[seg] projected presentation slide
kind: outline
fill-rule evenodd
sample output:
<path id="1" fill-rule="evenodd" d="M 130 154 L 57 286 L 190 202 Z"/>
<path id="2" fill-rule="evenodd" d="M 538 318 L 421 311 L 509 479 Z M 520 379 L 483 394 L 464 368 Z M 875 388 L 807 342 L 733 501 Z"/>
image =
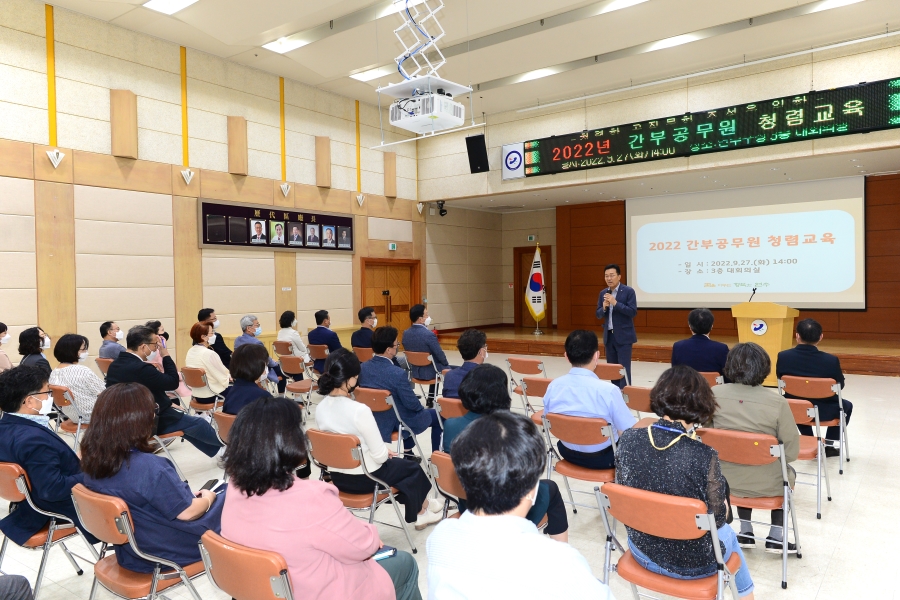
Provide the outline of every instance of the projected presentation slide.
<path id="1" fill-rule="evenodd" d="M 865 308 L 863 198 L 849 190 L 849 197 L 824 200 L 810 200 L 817 192 L 806 184 L 796 184 L 805 188 L 790 186 L 769 186 L 757 188 L 755 194 L 747 189 L 715 193 L 721 208 L 702 208 L 704 198 L 669 197 L 669 212 L 630 216 L 629 283 L 636 289 L 639 307 L 726 307 L 748 300 L 756 287 L 755 299 L 781 303 L 796 308 Z M 768 203 L 779 197 L 793 197 L 793 201 Z M 773 193 L 772 187 L 787 187 L 786 193 Z M 671 212 L 672 205 L 686 207 L 683 211 Z"/>

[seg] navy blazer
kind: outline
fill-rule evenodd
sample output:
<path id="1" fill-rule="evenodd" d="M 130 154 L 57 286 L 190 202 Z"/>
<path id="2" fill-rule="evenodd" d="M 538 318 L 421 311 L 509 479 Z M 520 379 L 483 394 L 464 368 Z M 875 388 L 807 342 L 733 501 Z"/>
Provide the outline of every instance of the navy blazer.
<path id="1" fill-rule="evenodd" d="M 830 378 L 835 380 L 843 389 L 845 381 L 838 357 L 819 350 L 816 346 L 808 344 L 799 344 L 793 348 L 779 352 L 776 364 L 776 374 L 779 379 L 784 375 L 819 378 Z M 839 398 L 835 395 L 825 400 L 837 402 Z M 785 393 L 786 398 L 794 398 L 796 397 Z"/>
<path id="2" fill-rule="evenodd" d="M 123 351 L 109 366 L 106 378 L 106 388 L 118 383 L 140 383 L 147 387 L 151 392 L 158 407 L 158 413 L 159 417 L 157 431 L 165 431 L 180 420 L 184 413 L 174 408 L 172 400 L 165 392 L 177 390 L 180 384 L 177 367 L 170 356 L 163 357 L 163 366 L 164 372 L 160 372 L 155 364 L 146 362 L 136 355 L 128 352 Z"/>
<path id="3" fill-rule="evenodd" d="M 22 358 L 19 366 L 27 366 L 38 367 L 45 371 L 46 376 L 49 376 L 52 371 L 51 366 L 46 358 L 40 353 L 28 355 Z"/>
<path id="4" fill-rule="evenodd" d="M 228 388 L 228 392 L 225 398 L 222 409 L 224 413 L 235 415 L 245 406 L 262 397 L 271 398 L 272 396 L 268 391 L 258 386 L 256 382 L 251 382 L 243 379 L 235 378 L 232 386 Z"/>
<path id="5" fill-rule="evenodd" d="M 403 333 L 402 343 L 405 351 L 426 352 L 431 355 L 437 368 L 442 371 L 450 366 L 436 335 L 423 325 L 414 324 Z M 436 374 L 435 370 L 431 365 L 424 367 L 418 367 L 410 364 L 410 371 L 413 378 L 427 380 L 435 378 Z"/>
<path id="6" fill-rule="evenodd" d="M 308 333 L 308 344 L 315 345 L 326 345 L 330 353 L 342 347 L 342 345 L 337 334 L 331 330 L 323 326 L 319 326 Z M 313 368 L 320 373 L 324 372 L 324 359 L 319 359 L 314 361 Z"/>
<path id="7" fill-rule="evenodd" d="M 431 426 L 432 420 L 430 413 L 425 409 L 414 392 L 405 370 L 394 365 L 389 359 L 376 355 L 372 359 L 361 364 L 361 373 L 359 379 L 359 387 L 385 390 L 389 391 L 397 407 L 399 414 L 406 424 L 416 434 L 421 433 Z M 393 410 L 373 413 L 384 441 L 391 442 L 391 433 L 397 430 L 399 423 Z"/>
<path id="8" fill-rule="evenodd" d="M 351 347 L 368 348 L 372 348 L 372 340 L 373 330 L 366 327 L 362 327 L 351 335 Z"/>
<path id="9" fill-rule="evenodd" d="M 224 337 L 220 334 L 216 334 L 216 340 L 210 347 L 220 358 L 224 366 L 227 368 L 229 367 L 232 354 L 232 350 L 227 345 L 224 340 Z"/>
<path id="10" fill-rule="evenodd" d="M 634 289 L 620 282 L 616 296 L 617 303 L 612 312 L 613 327 L 617 344 L 633 344 L 638 341 L 634 327 L 633 320 L 637 313 L 636 295 Z M 607 344 L 608 330 L 606 322 L 610 308 L 603 309 L 603 297 L 609 290 L 608 286 L 602 290 L 598 298 L 598 304 L 596 312 L 596 318 L 604 320 L 603 329 L 603 343 Z"/>
<path id="11" fill-rule="evenodd" d="M 451 369 L 444 378 L 441 392 L 441 396 L 449 398 L 459 398 L 458 389 L 462 381 L 468 373 L 480 365 L 470 361 L 466 361 L 459 367 Z"/>
<path id="12" fill-rule="evenodd" d="M 703 335 L 695 334 L 690 338 L 676 342 L 673 347 L 671 361 L 671 366 L 682 365 L 687 365 L 700 372 L 716 372 L 724 376 L 724 368 L 729 350 L 727 345 L 721 342 L 714 341 Z"/>
<path id="13" fill-rule="evenodd" d="M 16 415 L 6 414 L 0 420 L 0 462 L 16 463 L 26 471 L 30 482 L 32 499 L 37 506 L 47 511 L 64 515 L 73 521 L 82 531 L 71 497 L 71 488 L 84 481 L 78 457 L 60 437 L 47 427 Z M 0 522 L 0 531 L 20 546 L 49 523 L 49 518 L 33 510 L 24 500 L 15 506 L 14 510 Z"/>

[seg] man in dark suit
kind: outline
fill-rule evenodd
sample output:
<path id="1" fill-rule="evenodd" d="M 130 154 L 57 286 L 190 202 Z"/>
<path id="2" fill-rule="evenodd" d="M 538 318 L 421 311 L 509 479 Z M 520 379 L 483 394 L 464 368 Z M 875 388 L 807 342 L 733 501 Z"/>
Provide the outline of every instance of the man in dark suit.
<path id="1" fill-rule="evenodd" d="M 320 242 L 320 238 L 316 234 L 316 228 L 311 227 L 308 229 L 307 242 L 312 243 L 318 244 Z"/>
<path id="2" fill-rule="evenodd" d="M 120 383 L 140 383 L 150 390 L 157 405 L 158 424 L 156 433 L 160 435 L 182 430 L 185 439 L 209 457 L 215 456 L 223 446 L 215 432 L 207 421 L 199 417 L 188 415 L 174 407 L 172 399 L 166 394 L 178 389 L 180 382 L 177 368 L 164 343 L 151 328 L 143 326 L 134 326 L 129 331 L 126 338 L 127 351 L 121 353 L 117 359 L 109 366 L 106 379 L 107 387 Z M 162 357 L 163 372 L 159 371 L 155 365 L 146 361 L 158 352 Z"/>
<path id="3" fill-rule="evenodd" d="M 636 295 L 634 289 L 621 283 L 621 272 L 618 264 L 608 264 L 604 270 L 604 277 L 609 289 L 604 289 L 599 296 L 596 317 L 605 320 L 603 327 L 603 342 L 605 346 L 607 363 L 620 364 L 626 369 L 627 379 L 631 382 L 631 368 L 632 346 L 637 340 L 633 322 L 637 312 Z M 627 384 L 623 378 L 612 382 L 622 388 Z"/>
<path id="4" fill-rule="evenodd" d="M 359 379 L 359 387 L 388 390 L 396 403 L 401 419 L 417 435 L 431 427 L 432 450 L 439 449 L 442 430 L 435 410 L 424 408 L 413 390 L 405 370 L 393 364 L 392 360 L 397 354 L 399 346 L 397 329 L 389 326 L 376 328 L 372 336 L 372 347 L 375 354 L 371 360 L 362 364 Z M 391 433 L 397 430 L 399 423 L 393 411 L 374 413 L 384 442 L 391 443 Z M 412 458 L 413 439 L 407 436 L 404 440 L 405 457 Z"/>
<path id="5" fill-rule="evenodd" d="M 779 379 L 786 375 L 819 378 L 831 378 L 843 388 L 845 381 L 839 359 L 835 356 L 819 350 L 817 346 L 824 336 L 821 325 L 813 319 L 804 319 L 798 323 L 795 336 L 797 344 L 794 348 L 779 352 L 776 365 L 776 374 Z M 818 407 L 821 421 L 835 420 L 841 415 L 838 395 L 823 399 L 809 399 L 809 401 Z M 827 428 L 826 440 L 834 441 L 840 440 L 840 429 L 837 425 Z M 842 400 L 846 422 L 849 423 L 853 407 L 851 402 L 844 398 Z M 828 444 L 825 449 L 828 457 L 839 455 L 839 450 Z M 802 435 L 813 436 L 813 431 L 811 426 L 798 426 Z M 787 399 L 794 397 L 786 393 Z"/>
<path id="6" fill-rule="evenodd" d="M 467 374 L 483 363 L 487 359 L 488 353 L 485 333 L 476 329 L 470 329 L 462 333 L 457 342 L 457 347 L 464 362 L 460 367 L 452 369 L 445 375 L 443 383 L 442 396 L 449 398 L 459 398 L 459 386 Z"/>
<path id="7" fill-rule="evenodd" d="M 295 243 L 302 243 L 302 236 L 298 227 L 294 226 L 290 237 L 288 242 Z"/>
<path id="8" fill-rule="evenodd" d="M 361 328 L 353 333 L 351 337 L 351 346 L 357 348 L 372 348 L 372 337 L 374 329 L 377 327 L 377 317 L 374 308 L 366 306 L 358 311 L 358 319 L 361 324 Z"/>
<path id="9" fill-rule="evenodd" d="M 318 310 L 314 315 L 318 327 L 309 332 L 308 337 L 309 344 L 314 345 L 326 345 L 330 353 L 343 347 L 337 334 L 330 329 L 331 321 L 328 311 L 324 310 Z M 318 359 L 314 361 L 313 367 L 317 372 L 322 373 L 324 369 L 324 359 Z"/>
<path id="10" fill-rule="evenodd" d="M 219 356 L 224 366 L 227 368 L 229 367 L 232 354 L 232 350 L 226 344 L 222 335 L 216 334 L 214 343 L 210 344 L 210 348 Z M 208 308 L 202 308 L 198 313 L 198 322 L 206 322 L 213 325 L 214 331 L 219 328 L 219 321 L 215 313 L 214 309 Z"/>
<path id="11" fill-rule="evenodd" d="M 64 515 L 72 520 L 82 531 L 86 531 L 80 523 L 71 498 L 71 488 L 83 481 L 79 459 L 69 446 L 49 428 L 49 413 L 52 407 L 47 375 L 37 366 L 18 366 L 0 374 L 0 409 L 5 413 L 0 422 L 0 462 L 19 464 L 25 471 L 31 483 L 31 498 L 40 509 Z M 0 521 L 0 531 L 15 543 L 21 545 L 48 524 L 49 518 L 35 511 L 25 501 L 10 506 L 10 513 Z M 96 539 L 88 534 L 90 543 L 97 543 Z"/>
<path id="12" fill-rule="evenodd" d="M 432 323 L 426 307 L 420 303 L 411 307 L 409 312 L 412 326 L 404 332 L 402 340 L 405 351 L 420 352 L 426 352 L 431 355 L 435 365 L 440 372 L 449 367 L 448 361 L 435 334 L 427 328 Z M 413 378 L 424 380 L 430 380 L 436 377 L 435 368 L 431 365 L 420 367 L 410 364 L 410 371 Z M 430 385 L 426 405 L 429 409 L 434 406 L 435 385 Z"/>
<path id="13" fill-rule="evenodd" d="M 263 226 L 261 221 L 256 221 L 254 224 L 254 234 L 251 238 L 251 243 L 265 243 L 267 239 L 266 235 L 263 232 Z"/>
<path id="14" fill-rule="evenodd" d="M 688 319 L 689 327 L 693 335 L 689 338 L 675 343 L 672 350 L 671 365 L 687 365 L 700 372 L 716 372 L 724 376 L 724 368 L 729 349 L 727 345 L 721 342 L 713 341 L 708 337 L 714 322 L 714 316 L 710 310 L 705 308 L 693 309 L 689 314 Z"/>

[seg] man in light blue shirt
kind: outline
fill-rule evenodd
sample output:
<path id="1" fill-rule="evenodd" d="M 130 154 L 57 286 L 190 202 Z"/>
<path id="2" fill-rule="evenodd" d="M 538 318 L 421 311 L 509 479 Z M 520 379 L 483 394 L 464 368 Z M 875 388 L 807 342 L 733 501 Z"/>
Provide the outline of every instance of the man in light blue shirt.
<path id="1" fill-rule="evenodd" d="M 620 389 L 611 383 L 599 379 L 593 371 L 599 362 L 598 339 L 594 332 L 586 330 L 576 330 L 569 334 L 565 343 L 565 354 L 572 367 L 569 373 L 552 381 L 544 397 L 545 412 L 583 417 L 602 418 L 612 425 L 615 435 L 634 426 L 636 420 L 624 402 Z M 562 458 L 579 466 L 594 469 L 608 469 L 614 467 L 614 455 L 610 441 L 595 445 L 568 444 L 560 441 L 557 445 Z"/>

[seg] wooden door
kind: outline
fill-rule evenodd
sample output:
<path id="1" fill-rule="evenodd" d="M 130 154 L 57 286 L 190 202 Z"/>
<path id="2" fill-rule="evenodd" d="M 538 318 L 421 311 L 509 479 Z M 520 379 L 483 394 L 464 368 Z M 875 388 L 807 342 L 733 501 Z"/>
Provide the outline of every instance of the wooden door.
<path id="1" fill-rule="evenodd" d="M 390 325 L 398 329 L 402 338 L 402 332 L 410 327 L 409 308 L 418 302 L 419 291 L 418 272 L 418 261 L 377 261 L 365 259 L 363 282 L 364 293 L 363 306 L 373 306 L 378 319 L 378 326 Z"/>
<path id="2" fill-rule="evenodd" d="M 535 321 L 528 309 L 527 304 L 524 300 L 525 289 L 529 279 L 535 250 L 534 246 L 513 248 L 514 256 L 514 285 L 515 307 L 514 321 L 516 327 L 534 327 Z M 539 323 L 540 327 L 549 329 L 553 326 L 552 317 L 552 247 L 545 247 L 541 246 L 541 255 L 547 303 L 545 316 Z"/>

